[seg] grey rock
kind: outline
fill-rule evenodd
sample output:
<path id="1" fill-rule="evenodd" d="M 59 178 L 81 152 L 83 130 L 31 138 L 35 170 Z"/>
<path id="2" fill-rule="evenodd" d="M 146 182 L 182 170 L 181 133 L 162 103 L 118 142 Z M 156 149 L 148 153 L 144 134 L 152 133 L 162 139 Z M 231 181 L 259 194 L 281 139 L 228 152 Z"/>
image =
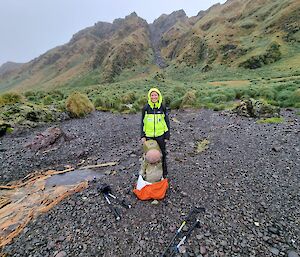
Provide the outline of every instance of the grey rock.
<path id="1" fill-rule="evenodd" d="M 277 256 L 278 254 L 279 256 L 279 252 L 280 252 L 277 248 L 271 247 L 270 250 L 273 254 Z"/>
<path id="2" fill-rule="evenodd" d="M 200 252 L 203 256 L 204 255 L 207 253 L 207 250 L 205 246 L 200 246 Z"/>
<path id="3" fill-rule="evenodd" d="M 67 256 L 67 253 L 65 251 L 61 251 L 59 252 L 54 256 L 57 257 L 63 257 Z"/>
<path id="4" fill-rule="evenodd" d="M 299 257 L 298 253 L 294 251 L 288 251 L 288 257 Z"/>

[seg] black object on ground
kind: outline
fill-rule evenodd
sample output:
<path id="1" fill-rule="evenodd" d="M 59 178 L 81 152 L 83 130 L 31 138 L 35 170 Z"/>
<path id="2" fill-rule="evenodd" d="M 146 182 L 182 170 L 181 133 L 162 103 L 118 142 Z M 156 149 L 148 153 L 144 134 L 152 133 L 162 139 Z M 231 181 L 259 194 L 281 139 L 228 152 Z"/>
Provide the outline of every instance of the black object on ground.
<path id="1" fill-rule="evenodd" d="M 164 257 L 168 256 L 168 252 L 170 256 L 173 256 L 174 253 L 178 252 L 179 247 L 184 244 L 185 241 L 190 235 L 194 229 L 195 228 L 199 226 L 200 221 L 197 219 L 190 228 L 186 234 L 175 247 L 174 245 L 175 241 L 180 234 L 184 226 L 186 226 L 187 222 L 188 222 L 194 218 L 194 214 L 195 215 L 200 212 L 205 212 L 205 208 L 203 207 L 194 207 L 189 213 L 187 217 L 182 222 L 180 226 L 177 230 L 175 234 L 162 254 L 161 257 Z"/>
<path id="2" fill-rule="evenodd" d="M 98 187 L 98 191 L 101 191 L 110 209 L 114 215 L 116 219 L 116 220 L 120 220 L 121 218 L 120 212 L 119 212 L 118 208 L 114 207 L 111 202 L 109 198 L 110 197 L 116 201 L 117 202 L 124 207 L 128 209 L 131 208 L 131 205 L 127 203 L 126 202 L 123 198 L 123 200 L 118 199 L 115 195 L 112 194 L 112 191 L 110 186 L 106 184 L 104 184 Z"/>
<path id="3" fill-rule="evenodd" d="M 180 241 L 177 245 L 176 248 L 177 251 L 179 251 L 179 247 L 185 243 L 186 239 L 188 239 L 188 238 L 196 227 L 199 227 L 200 223 L 200 220 L 197 219 L 189 229 L 186 234 Z"/>

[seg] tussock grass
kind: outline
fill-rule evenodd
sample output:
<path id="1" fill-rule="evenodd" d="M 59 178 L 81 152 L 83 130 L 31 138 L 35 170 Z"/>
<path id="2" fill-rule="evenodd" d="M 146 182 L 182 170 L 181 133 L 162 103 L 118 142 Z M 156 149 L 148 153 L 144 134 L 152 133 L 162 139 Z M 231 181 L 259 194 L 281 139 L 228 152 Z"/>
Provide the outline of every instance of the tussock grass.
<path id="1" fill-rule="evenodd" d="M 67 98 L 66 103 L 66 108 L 68 112 L 70 112 L 71 115 L 75 117 L 82 117 L 91 112 L 95 109 L 93 104 L 86 95 L 83 94 L 79 92 L 74 92 Z"/>
<path id="2" fill-rule="evenodd" d="M 11 105 L 22 102 L 23 100 L 23 96 L 21 94 L 14 92 L 9 92 L 5 93 L 1 95 L 0 96 L 0 106 L 9 105 Z"/>

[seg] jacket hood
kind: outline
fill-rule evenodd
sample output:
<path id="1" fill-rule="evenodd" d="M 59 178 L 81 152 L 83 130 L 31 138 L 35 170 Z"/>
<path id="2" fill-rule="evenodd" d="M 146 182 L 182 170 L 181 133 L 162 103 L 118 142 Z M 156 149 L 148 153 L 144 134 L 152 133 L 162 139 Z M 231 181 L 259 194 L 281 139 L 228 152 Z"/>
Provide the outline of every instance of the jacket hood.
<path id="1" fill-rule="evenodd" d="M 155 88 L 151 88 L 148 92 L 148 103 L 152 109 L 153 107 L 154 109 L 154 104 L 151 100 L 151 97 L 150 96 L 152 92 L 156 92 L 159 96 L 158 101 L 159 102 L 155 103 L 155 107 L 160 108 L 160 107 L 162 103 L 163 98 L 161 92 L 160 93 L 159 89 Z"/>

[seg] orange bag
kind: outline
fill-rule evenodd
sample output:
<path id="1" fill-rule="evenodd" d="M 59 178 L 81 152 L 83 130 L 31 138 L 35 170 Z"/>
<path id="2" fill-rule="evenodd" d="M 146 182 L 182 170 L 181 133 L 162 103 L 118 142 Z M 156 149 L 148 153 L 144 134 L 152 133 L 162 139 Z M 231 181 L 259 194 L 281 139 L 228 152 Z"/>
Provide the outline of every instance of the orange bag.
<path id="1" fill-rule="evenodd" d="M 147 185 L 146 185 L 139 190 L 138 189 L 134 189 L 133 191 L 137 197 L 141 200 L 148 200 L 152 199 L 156 200 L 160 200 L 164 198 L 167 190 L 168 188 L 168 179 L 162 179 L 164 180 Z"/>

